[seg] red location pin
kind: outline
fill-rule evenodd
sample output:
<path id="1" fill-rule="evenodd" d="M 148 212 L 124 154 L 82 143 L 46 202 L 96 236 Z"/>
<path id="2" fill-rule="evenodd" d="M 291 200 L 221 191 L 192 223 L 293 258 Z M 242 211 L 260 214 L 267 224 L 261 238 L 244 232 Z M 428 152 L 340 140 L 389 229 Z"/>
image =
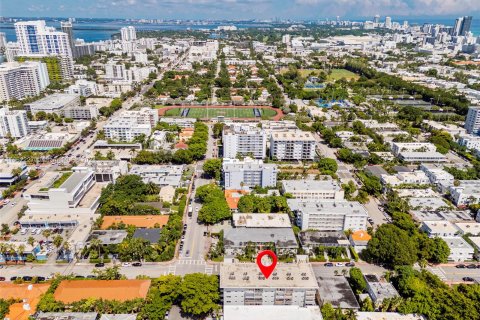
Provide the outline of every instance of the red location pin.
<path id="1" fill-rule="evenodd" d="M 268 279 L 270 275 L 271 275 L 275 268 L 277 263 L 277 257 L 273 251 L 269 250 L 266 250 L 261 252 L 257 255 L 256 262 L 260 270 L 265 277 L 267 279 Z M 271 265 L 266 266 L 262 264 L 262 259 L 265 255 L 270 257 L 272 261 Z"/>

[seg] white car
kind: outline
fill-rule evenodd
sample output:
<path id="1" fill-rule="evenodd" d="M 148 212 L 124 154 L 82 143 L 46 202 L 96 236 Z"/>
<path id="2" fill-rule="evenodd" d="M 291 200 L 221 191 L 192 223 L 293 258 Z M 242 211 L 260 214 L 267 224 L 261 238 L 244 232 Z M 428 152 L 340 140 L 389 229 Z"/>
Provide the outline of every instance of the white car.
<path id="1" fill-rule="evenodd" d="M 123 262 L 122 265 L 122 267 L 128 267 L 132 265 L 128 262 Z"/>
<path id="2" fill-rule="evenodd" d="M 342 267 L 345 265 L 343 263 L 339 262 L 338 262 L 334 265 L 337 267 Z"/>

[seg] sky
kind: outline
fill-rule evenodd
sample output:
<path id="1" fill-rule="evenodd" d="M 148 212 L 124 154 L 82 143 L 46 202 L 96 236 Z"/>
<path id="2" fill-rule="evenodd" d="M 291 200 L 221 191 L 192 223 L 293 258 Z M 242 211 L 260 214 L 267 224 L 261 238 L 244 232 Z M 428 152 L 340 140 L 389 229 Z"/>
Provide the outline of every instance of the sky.
<path id="1" fill-rule="evenodd" d="M 466 15 L 480 16 L 480 0 L 0 0 L 0 16 L 41 17 L 140 18 L 177 19 L 269 19 L 277 17 L 283 19 L 317 19 L 332 18 L 338 15 L 342 18 L 347 19 L 366 17 L 371 17 L 375 15 L 398 17 L 430 17 L 434 16 L 451 17 Z"/>

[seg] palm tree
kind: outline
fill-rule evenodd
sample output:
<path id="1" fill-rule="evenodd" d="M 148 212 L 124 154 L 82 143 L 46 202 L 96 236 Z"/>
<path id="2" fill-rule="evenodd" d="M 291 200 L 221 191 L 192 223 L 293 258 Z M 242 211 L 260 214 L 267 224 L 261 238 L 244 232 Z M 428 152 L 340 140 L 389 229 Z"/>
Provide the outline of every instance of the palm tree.
<path id="1" fill-rule="evenodd" d="M 146 184 L 146 188 L 147 194 L 153 195 L 154 194 L 158 194 L 160 191 L 158 186 L 154 183 L 150 181 Z"/>
<path id="2" fill-rule="evenodd" d="M 46 229 L 42 231 L 42 234 L 45 238 L 47 242 L 49 238 L 52 234 L 52 230 L 50 229 Z"/>
<path id="3" fill-rule="evenodd" d="M 35 239 L 31 236 L 27 239 L 27 243 L 31 246 L 33 246 L 34 242 L 35 244 Z"/>
<path id="4" fill-rule="evenodd" d="M 20 257 L 20 259 L 23 263 L 24 262 L 23 257 L 23 255 L 25 251 L 25 245 L 22 244 L 18 246 L 17 251 L 17 264 Z"/>
<path id="5" fill-rule="evenodd" d="M 98 256 L 100 259 L 100 250 L 102 243 L 99 239 L 92 239 L 90 242 L 90 247 L 92 248 L 96 248 L 98 251 Z"/>
<path id="6" fill-rule="evenodd" d="M 338 276 L 339 275 L 339 271 L 337 270 L 335 270 L 334 273 L 335 276 Z"/>
<path id="7" fill-rule="evenodd" d="M 342 270 L 341 272 L 343 276 L 346 276 L 348 273 L 347 269 L 342 269 Z"/>

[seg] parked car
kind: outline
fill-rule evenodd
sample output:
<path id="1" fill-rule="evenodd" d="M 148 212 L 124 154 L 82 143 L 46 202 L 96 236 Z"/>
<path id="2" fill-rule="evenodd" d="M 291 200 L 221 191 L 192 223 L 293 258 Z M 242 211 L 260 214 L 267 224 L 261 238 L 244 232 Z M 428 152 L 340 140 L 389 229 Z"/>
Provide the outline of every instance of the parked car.
<path id="1" fill-rule="evenodd" d="M 328 262 L 323 265 L 326 267 L 332 267 L 335 265 L 332 263 Z"/>
<path id="2" fill-rule="evenodd" d="M 86 278 L 90 279 L 94 279 L 97 278 L 93 275 L 87 275 Z"/>
<path id="3" fill-rule="evenodd" d="M 463 264 L 460 264 L 455 266 L 457 268 L 458 268 L 462 269 L 467 267 Z"/>
<path id="4" fill-rule="evenodd" d="M 14 281 L 18 279 L 16 278 L 20 278 L 16 276 L 12 276 L 10 279 L 10 281 Z"/>
<path id="5" fill-rule="evenodd" d="M 103 263 L 97 263 L 96 262 L 95 267 L 100 268 L 100 267 L 104 267 L 106 265 Z"/>
<path id="6" fill-rule="evenodd" d="M 78 279 L 83 279 L 86 277 L 81 275 L 76 275 L 75 278 Z"/>
<path id="7" fill-rule="evenodd" d="M 345 265 L 343 263 L 339 262 L 335 263 L 335 266 L 338 267 L 342 267 Z"/>
<path id="8" fill-rule="evenodd" d="M 475 280 L 473 278 L 469 277 L 463 277 L 462 280 L 466 282 L 474 282 Z"/>
<path id="9" fill-rule="evenodd" d="M 41 282 L 46 281 L 46 278 L 42 276 L 37 276 L 37 280 Z"/>
<path id="10" fill-rule="evenodd" d="M 354 267 L 355 265 L 355 263 L 353 262 L 349 262 L 344 265 L 347 267 Z"/>
<path id="11" fill-rule="evenodd" d="M 190 250 L 186 250 L 185 256 L 188 257 L 190 254 Z"/>
<path id="12" fill-rule="evenodd" d="M 0 277 L 0 281 L 6 281 L 6 278 L 4 277 Z"/>
<path id="13" fill-rule="evenodd" d="M 474 264 L 470 264 L 465 267 L 468 269 L 476 269 L 477 267 L 478 266 Z"/>
<path id="14" fill-rule="evenodd" d="M 32 281 L 33 277 L 29 276 L 23 276 L 22 279 L 24 281 Z"/>
<path id="15" fill-rule="evenodd" d="M 131 264 L 128 262 L 123 262 L 122 265 L 122 267 L 129 267 Z"/>
<path id="16" fill-rule="evenodd" d="M 136 262 L 132 263 L 132 266 L 137 267 L 141 267 L 142 265 L 142 263 L 140 262 Z"/>

